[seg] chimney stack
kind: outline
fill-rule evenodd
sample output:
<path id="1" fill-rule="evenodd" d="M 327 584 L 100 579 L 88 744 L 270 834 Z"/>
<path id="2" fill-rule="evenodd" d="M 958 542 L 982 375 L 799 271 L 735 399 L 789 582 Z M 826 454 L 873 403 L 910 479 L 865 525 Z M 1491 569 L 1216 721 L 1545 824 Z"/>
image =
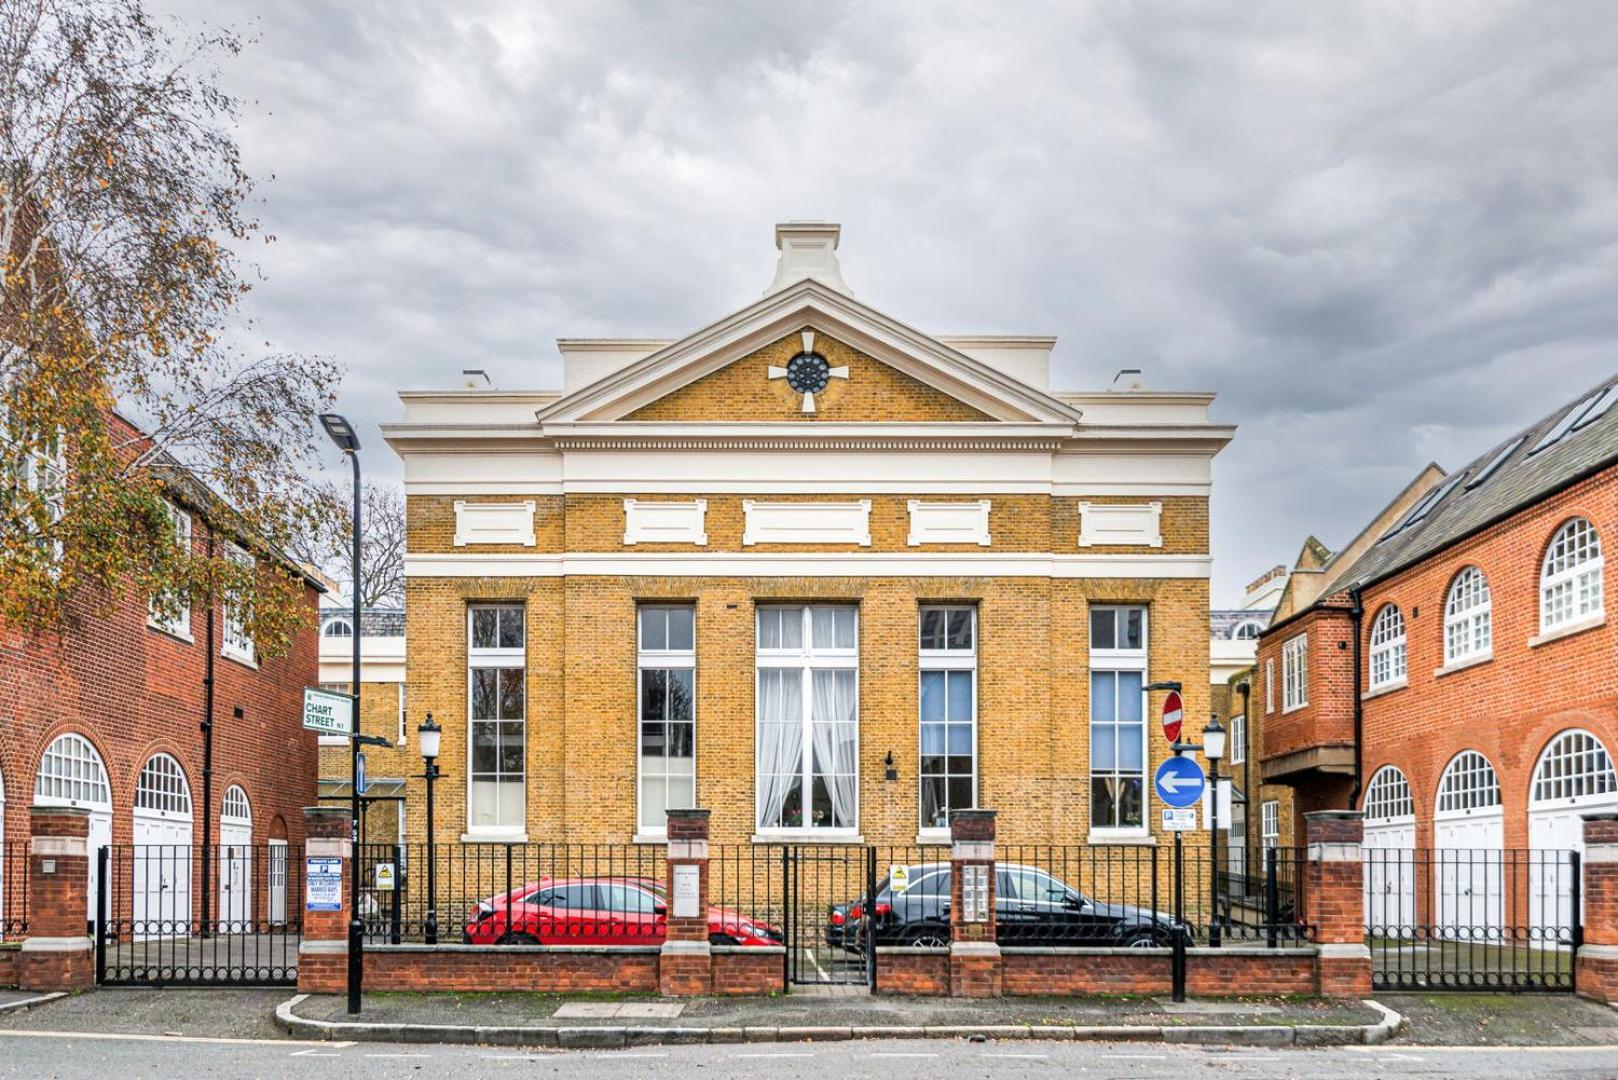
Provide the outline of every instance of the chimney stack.
<path id="1" fill-rule="evenodd" d="M 486 372 L 481 369 L 463 369 L 461 373 L 462 377 L 462 389 L 471 390 L 484 390 L 492 388 L 492 381 Z"/>
<path id="2" fill-rule="evenodd" d="M 840 237 L 840 225 L 836 223 L 795 221 L 777 224 L 775 228 L 775 242 L 780 252 L 775 278 L 764 295 L 770 295 L 806 278 L 811 278 L 845 295 L 853 295 L 842 277 L 836 252 Z"/>

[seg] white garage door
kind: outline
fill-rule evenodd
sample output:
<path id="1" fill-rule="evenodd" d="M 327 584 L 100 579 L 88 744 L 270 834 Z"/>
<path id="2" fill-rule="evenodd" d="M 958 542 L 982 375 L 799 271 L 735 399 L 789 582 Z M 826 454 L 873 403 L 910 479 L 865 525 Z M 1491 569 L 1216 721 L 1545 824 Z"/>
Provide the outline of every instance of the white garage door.
<path id="1" fill-rule="evenodd" d="M 87 889 L 87 923 L 95 923 L 97 910 L 96 899 L 103 886 L 99 879 L 98 851 L 112 843 L 112 801 L 106 772 L 100 755 L 88 740 L 76 734 L 69 733 L 58 737 L 46 748 L 36 775 L 35 805 L 76 807 L 89 810 Z"/>
<path id="2" fill-rule="evenodd" d="M 192 811 L 188 784 L 178 761 L 166 754 L 155 754 L 142 769 L 137 782 L 134 817 L 133 885 L 133 932 L 135 939 L 190 937 L 192 854 Z"/>
<path id="3" fill-rule="evenodd" d="M 222 808 L 220 842 L 219 930 L 224 933 L 241 933 L 249 931 L 252 918 L 253 859 L 251 810 L 244 789 L 233 784 L 226 792 Z"/>
<path id="4" fill-rule="evenodd" d="M 1366 789 L 1364 839 L 1366 865 L 1365 880 L 1365 917 L 1372 937 L 1402 938 L 1414 935 L 1419 918 L 1416 911 L 1415 828 L 1414 806 L 1407 778 L 1397 767 L 1385 766 L 1375 774 Z"/>
<path id="5" fill-rule="evenodd" d="M 1444 936 L 1457 940 L 1498 941 L 1503 929 L 1503 809 L 1497 775 L 1488 760 L 1480 753 L 1468 749 L 1452 759 L 1441 778 L 1435 814 L 1435 874 L 1437 924 Z"/>
<path id="6" fill-rule="evenodd" d="M 1536 767 L 1529 802 L 1529 840 L 1531 849 L 1530 908 L 1534 936 L 1544 943 L 1557 943 L 1572 936 L 1574 875 L 1570 853 L 1584 851 L 1582 814 L 1618 810 L 1618 781 L 1609 755 L 1601 741 L 1587 731 L 1576 730 L 1560 733 L 1547 746 Z"/>

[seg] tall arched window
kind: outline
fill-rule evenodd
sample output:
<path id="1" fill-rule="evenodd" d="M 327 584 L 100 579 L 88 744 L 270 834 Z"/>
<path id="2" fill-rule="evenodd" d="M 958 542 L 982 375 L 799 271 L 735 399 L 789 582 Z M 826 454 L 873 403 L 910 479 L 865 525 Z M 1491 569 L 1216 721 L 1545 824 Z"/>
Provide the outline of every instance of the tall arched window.
<path id="1" fill-rule="evenodd" d="M 1384 766 L 1375 773 L 1366 789 L 1364 804 L 1365 819 L 1367 823 L 1382 823 L 1414 819 L 1414 805 L 1411 790 L 1406 775 L 1395 766 Z"/>
<path id="2" fill-rule="evenodd" d="M 1383 607 L 1374 620 L 1371 635 L 1370 664 L 1370 688 L 1375 689 L 1391 685 L 1405 679 L 1407 666 L 1405 625 L 1399 607 L 1390 604 Z"/>
<path id="3" fill-rule="evenodd" d="M 1574 518 L 1563 525 L 1552 538 L 1544 558 L 1541 582 L 1541 631 L 1546 631 L 1600 614 L 1603 606 L 1603 561 L 1599 537 L 1593 525 L 1585 518 Z"/>
<path id="4" fill-rule="evenodd" d="M 191 805 L 188 784 L 180 764 L 168 754 L 160 753 L 153 755 L 142 769 L 137 781 L 135 804 L 136 809 L 160 811 L 186 816 L 191 814 Z"/>
<path id="5" fill-rule="evenodd" d="M 1445 769 L 1440 784 L 1437 806 L 1438 813 L 1458 813 L 1500 806 L 1502 801 L 1497 775 L 1487 758 L 1475 750 L 1466 750 L 1457 755 Z"/>
<path id="6" fill-rule="evenodd" d="M 1484 575 L 1473 565 L 1462 570 L 1453 581 L 1447 599 L 1445 615 L 1445 664 L 1471 658 L 1490 655 L 1492 651 L 1492 606 L 1490 590 Z"/>
<path id="7" fill-rule="evenodd" d="M 1535 804 L 1556 803 L 1618 792 L 1618 778 L 1607 750 L 1595 736 L 1583 730 L 1565 731 L 1555 737 L 1544 751 L 1535 772 L 1530 801 Z"/>

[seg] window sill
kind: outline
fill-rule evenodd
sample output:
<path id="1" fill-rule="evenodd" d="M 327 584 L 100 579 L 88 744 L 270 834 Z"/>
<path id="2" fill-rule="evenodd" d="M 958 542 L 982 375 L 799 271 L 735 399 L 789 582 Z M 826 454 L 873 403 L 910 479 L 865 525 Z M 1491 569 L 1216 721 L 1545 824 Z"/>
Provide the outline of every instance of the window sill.
<path id="1" fill-rule="evenodd" d="M 1086 841 L 1090 846 L 1156 846 L 1158 840 L 1146 830 L 1129 830 L 1125 831 L 1091 831 Z"/>
<path id="2" fill-rule="evenodd" d="M 947 829 L 925 829 L 918 832 L 915 843 L 919 846 L 948 846 L 952 844 L 951 832 Z"/>
<path id="3" fill-rule="evenodd" d="M 1434 671 L 1434 677 L 1439 678 L 1493 661 L 1492 651 L 1467 656 L 1447 663 Z"/>
<path id="4" fill-rule="evenodd" d="M 856 832 L 845 830 L 782 830 L 756 833 L 751 837 L 751 843 L 758 845 L 781 844 L 787 843 L 798 844 L 865 844 L 865 838 Z"/>
<path id="5" fill-rule="evenodd" d="M 259 666 L 253 656 L 231 649 L 223 649 L 220 656 L 250 669 L 257 670 Z"/>
<path id="6" fill-rule="evenodd" d="M 195 643 L 195 639 L 190 632 L 176 629 L 148 620 L 148 628 L 162 635 L 189 645 Z"/>
<path id="7" fill-rule="evenodd" d="M 1408 674 L 1394 681 L 1376 687 L 1363 692 L 1361 696 L 1361 701 L 1367 701 L 1408 687 Z"/>
<path id="8" fill-rule="evenodd" d="M 1582 618 L 1543 632 L 1529 639 L 1528 644 L 1531 649 L 1606 625 L 1605 612 L 1595 615 Z"/>
<path id="9" fill-rule="evenodd" d="M 1291 706 L 1284 706 L 1281 711 L 1283 716 L 1298 712 L 1308 708 L 1308 702 L 1307 701 Z"/>
<path id="10" fill-rule="evenodd" d="M 516 844 L 529 842 L 526 831 L 494 832 L 469 832 L 461 834 L 460 842 L 464 844 Z"/>
<path id="11" fill-rule="evenodd" d="M 665 845 L 669 842 L 666 833 L 636 833 L 631 838 L 630 843 L 637 845 Z"/>

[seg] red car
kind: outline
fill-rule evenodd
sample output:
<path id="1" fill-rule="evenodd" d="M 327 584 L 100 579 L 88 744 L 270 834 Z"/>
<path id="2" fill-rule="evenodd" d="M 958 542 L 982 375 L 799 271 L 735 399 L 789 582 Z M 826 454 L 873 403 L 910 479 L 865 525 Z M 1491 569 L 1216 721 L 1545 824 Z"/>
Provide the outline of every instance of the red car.
<path id="1" fill-rule="evenodd" d="M 661 945 L 666 937 L 667 902 L 664 882 L 643 877 L 611 877 L 603 878 L 544 878 L 479 902 L 469 914 L 462 938 L 466 944 L 580 945 Z M 709 942 L 723 945 L 766 946 L 783 944 L 783 935 L 776 929 L 740 913 L 719 907 L 708 907 Z"/>

